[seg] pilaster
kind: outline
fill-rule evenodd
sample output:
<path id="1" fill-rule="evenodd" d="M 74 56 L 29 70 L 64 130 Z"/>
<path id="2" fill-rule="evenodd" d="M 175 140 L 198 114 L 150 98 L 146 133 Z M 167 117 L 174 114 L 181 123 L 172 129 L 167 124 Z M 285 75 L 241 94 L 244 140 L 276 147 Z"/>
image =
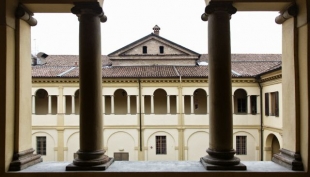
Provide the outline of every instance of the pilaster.
<path id="1" fill-rule="evenodd" d="M 26 168 L 30 166 L 38 163 L 42 161 L 41 155 L 33 154 L 34 150 L 31 143 L 31 118 L 33 110 L 30 106 L 35 103 L 32 102 L 31 89 L 31 63 L 30 59 L 29 59 L 31 55 L 30 50 L 31 43 L 30 34 L 30 26 L 36 25 L 36 20 L 32 16 L 34 14 L 21 4 L 20 3 L 16 10 L 16 29 L 15 33 L 16 39 L 16 48 L 15 65 L 16 69 L 15 78 L 16 85 L 15 86 L 15 105 L 14 140 L 14 153 L 12 162 L 10 163 L 9 170 L 12 171 L 18 171 Z"/>

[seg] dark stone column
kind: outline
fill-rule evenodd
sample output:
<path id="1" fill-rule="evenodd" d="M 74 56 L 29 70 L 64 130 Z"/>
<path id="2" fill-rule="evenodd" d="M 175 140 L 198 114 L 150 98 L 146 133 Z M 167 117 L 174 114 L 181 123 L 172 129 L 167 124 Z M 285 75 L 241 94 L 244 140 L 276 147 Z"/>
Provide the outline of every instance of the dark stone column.
<path id="1" fill-rule="evenodd" d="M 101 51 L 101 40 L 100 21 L 105 22 L 106 18 L 103 13 L 103 11 L 98 2 L 88 3 L 76 3 L 74 7 L 70 10 L 79 17 L 80 24 L 79 45 L 79 66 L 80 88 L 80 148 L 77 154 L 77 158 L 73 160 L 73 164 L 68 165 L 66 168 L 67 171 L 82 170 L 105 170 L 114 160 L 104 155 L 103 144 L 103 135 L 102 112 L 102 74 Z"/>
<path id="2" fill-rule="evenodd" d="M 202 17 L 203 20 L 208 20 L 208 40 L 209 62 L 209 83 L 210 103 L 209 134 L 209 147 L 207 150 L 208 155 L 201 158 L 201 162 L 205 166 L 207 170 L 245 170 L 247 167 L 240 163 L 240 158 L 234 157 L 235 151 L 233 148 L 233 130 L 232 107 L 232 102 L 231 91 L 232 87 L 231 82 L 231 53 L 230 30 L 230 22 L 231 14 L 236 13 L 236 8 L 232 6 L 231 2 L 211 2 L 205 7 L 205 13 Z"/>

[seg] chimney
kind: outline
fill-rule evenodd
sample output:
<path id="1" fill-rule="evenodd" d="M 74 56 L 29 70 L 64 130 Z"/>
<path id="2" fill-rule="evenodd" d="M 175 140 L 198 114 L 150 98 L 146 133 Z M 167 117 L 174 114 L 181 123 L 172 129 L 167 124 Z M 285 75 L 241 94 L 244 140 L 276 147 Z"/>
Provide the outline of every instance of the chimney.
<path id="1" fill-rule="evenodd" d="M 153 27 L 154 32 L 153 33 L 157 35 L 159 35 L 160 27 L 156 25 Z"/>

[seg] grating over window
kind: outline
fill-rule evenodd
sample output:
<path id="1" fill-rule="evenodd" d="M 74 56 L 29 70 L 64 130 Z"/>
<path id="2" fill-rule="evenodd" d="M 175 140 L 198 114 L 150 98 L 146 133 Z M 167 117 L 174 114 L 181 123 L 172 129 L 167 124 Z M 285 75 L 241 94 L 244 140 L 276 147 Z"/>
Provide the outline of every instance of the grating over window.
<path id="1" fill-rule="evenodd" d="M 45 136 L 43 137 L 44 136 L 40 137 L 42 136 L 37 136 L 36 139 L 36 146 L 37 154 L 46 155 L 46 138 Z"/>
<path id="2" fill-rule="evenodd" d="M 114 152 L 114 160 L 117 161 L 129 161 L 129 153 L 127 152 Z"/>
<path id="3" fill-rule="evenodd" d="M 166 136 L 156 136 L 156 154 L 167 154 L 167 150 L 166 146 L 167 148 L 166 140 Z"/>
<path id="4" fill-rule="evenodd" d="M 239 155 L 246 155 L 247 153 L 247 149 L 246 151 L 247 147 L 246 142 L 247 137 L 245 136 L 236 136 L 236 154 Z"/>

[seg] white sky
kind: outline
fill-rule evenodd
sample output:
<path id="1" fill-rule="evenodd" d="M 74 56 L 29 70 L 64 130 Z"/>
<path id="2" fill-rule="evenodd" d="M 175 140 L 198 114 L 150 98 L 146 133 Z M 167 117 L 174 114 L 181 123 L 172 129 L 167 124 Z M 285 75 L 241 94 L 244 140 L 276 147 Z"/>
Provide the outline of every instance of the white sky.
<path id="1" fill-rule="evenodd" d="M 204 0 L 109 0 L 105 0 L 103 9 L 108 18 L 107 22 L 101 24 L 102 38 L 102 54 L 106 55 L 153 32 L 152 28 L 157 24 L 161 29 L 160 36 L 179 44 L 187 48 L 202 54 L 208 53 L 207 34 L 208 23 L 202 21 L 200 17 L 204 11 L 205 5 Z M 281 25 L 277 25 L 274 21 L 279 12 L 238 12 L 231 17 L 231 26 L 232 53 L 281 53 L 282 39 Z M 32 28 L 32 53 L 44 52 L 50 55 L 61 54 L 78 54 L 78 35 L 79 23 L 77 17 L 73 14 L 40 14 L 36 13 L 35 17 L 38 21 L 38 25 Z"/>

